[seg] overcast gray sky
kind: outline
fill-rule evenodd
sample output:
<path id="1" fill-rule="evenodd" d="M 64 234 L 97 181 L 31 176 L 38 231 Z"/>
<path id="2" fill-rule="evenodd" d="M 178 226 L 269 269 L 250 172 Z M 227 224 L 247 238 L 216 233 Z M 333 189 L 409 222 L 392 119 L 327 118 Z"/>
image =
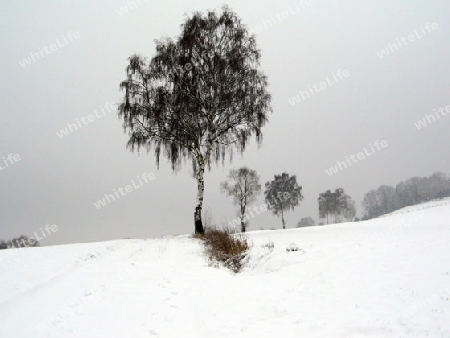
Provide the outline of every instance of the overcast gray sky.
<path id="1" fill-rule="evenodd" d="M 153 1 L 135 0 L 136 8 L 120 11 L 134 2 L 121 0 L 87 1 L 29 1 L 3 1 L 0 5 L 1 44 L 0 65 L 1 69 L 0 204 L 0 238 L 8 239 L 21 234 L 32 236 L 47 224 L 57 224 L 58 230 L 42 240 L 41 245 L 96 241 L 127 237 L 142 238 L 173 234 L 192 233 L 196 188 L 189 162 L 178 174 L 173 174 L 164 158 L 158 171 L 153 153 L 131 153 L 125 146 L 128 139 L 115 112 L 104 107 L 122 100 L 119 84 L 125 77 L 127 58 L 134 52 L 151 58 L 154 51 L 154 39 L 177 36 L 185 16 L 195 10 L 220 9 L 224 1 Z M 312 1 L 231 1 L 227 2 L 249 28 L 256 31 L 257 43 L 262 52 L 262 69 L 269 78 L 273 112 L 265 128 L 263 146 L 258 149 L 253 142 L 244 155 L 206 173 L 205 207 L 210 210 L 218 224 L 226 223 L 236 216 L 231 199 L 220 193 L 219 182 L 225 179 L 229 169 L 244 165 L 257 170 L 263 183 L 284 172 L 297 175 L 305 196 L 299 207 L 287 215 L 287 227 L 294 227 L 301 217 L 310 216 L 318 220 L 317 196 L 320 192 L 341 187 L 354 199 L 361 215 L 361 200 L 367 191 L 382 184 L 394 184 L 413 176 L 427 176 L 439 170 L 449 173 L 450 115 L 433 111 L 450 105 L 450 3 L 444 0 Z M 93 203 L 132 181 L 140 186 L 119 199 L 98 210 Z M 250 230 L 280 228 L 282 222 L 267 212 L 251 219 Z M 330 176 L 325 170 L 365 149 L 371 154 Z M 426 114 L 440 114 L 439 119 L 418 129 L 415 125 Z M 77 121 L 82 126 L 60 138 L 56 133 Z M 387 146 L 371 150 L 377 140 L 386 140 Z M 291 99 L 301 92 L 310 92 L 294 104 Z M 141 181 L 144 173 L 154 174 L 154 180 Z M 81 123 L 91 114 L 98 114 L 85 124 Z M 261 194 L 254 206 L 264 203 Z"/>

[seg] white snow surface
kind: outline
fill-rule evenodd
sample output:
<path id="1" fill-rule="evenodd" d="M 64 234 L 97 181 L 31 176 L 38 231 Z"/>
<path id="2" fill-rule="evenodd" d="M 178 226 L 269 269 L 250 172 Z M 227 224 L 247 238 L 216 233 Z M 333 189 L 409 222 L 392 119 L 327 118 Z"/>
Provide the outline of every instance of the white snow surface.
<path id="1" fill-rule="evenodd" d="M 174 236 L 155 239 L 111 241 L 107 242 L 5 250 L 0 250 L 0 337 L 7 337 L 450 337 L 450 202 L 446 200 L 410 207 L 382 218 L 361 222 L 285 230 L 248 232 L 247 236 L 253 245 L 248 258 L 248 265 L 239 275 L 222 268 L 210 267 L 203 255 L 199 241 L 188 236 Z M 299 251 L 286 251 L 290 244 L 297 244 Z M 271 242 L 275 245 L 272 251 L 263 245 Z"/>

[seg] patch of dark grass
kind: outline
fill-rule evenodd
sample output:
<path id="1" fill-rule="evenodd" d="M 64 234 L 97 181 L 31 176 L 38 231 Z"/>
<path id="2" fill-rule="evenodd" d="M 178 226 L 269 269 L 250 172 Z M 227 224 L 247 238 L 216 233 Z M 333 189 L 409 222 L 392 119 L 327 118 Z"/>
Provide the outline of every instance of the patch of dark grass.
<path id="1" fill-rule="evenodd" d="M 206 228 L 204 234 L 197 234 L 193 237 L 202 240 L 205 249 L 205 253 L 209 260 L 214 265 L 222 265 L 237 273 L 243 268 L 244 260 L 250 247 L 250 245 L 246 237 L 240 234 L 235 234 L 232 229 L 226 229 L 224 230 L 210 227 L 212 228 Z"/>

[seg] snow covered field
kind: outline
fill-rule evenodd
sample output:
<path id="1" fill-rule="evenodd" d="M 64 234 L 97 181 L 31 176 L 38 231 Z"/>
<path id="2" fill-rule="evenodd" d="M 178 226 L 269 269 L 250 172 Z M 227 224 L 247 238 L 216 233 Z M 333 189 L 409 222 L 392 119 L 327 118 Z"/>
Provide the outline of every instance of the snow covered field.
<path id="1" fill-rule="evenodd" d="M 0 337 L 311 337 L 450 337 L 450 200 L 445 200 L 412 207 L 372 221 L 286 230 L 249 232 L 248 236 L 254 244 L 249 261 L 249 267 L 237 276 L 226 270 L 209 267 L 202 255 L 199 242 L 187 236 L 179 236 L 142 240 L 120 240 L 107 242 L 9 250 L 0 250 Z M 301 250 L 287 253 L 286 246 L 295 242 Z M 273 252 L 261 245 L 270 242 L 274 243 Z"/>

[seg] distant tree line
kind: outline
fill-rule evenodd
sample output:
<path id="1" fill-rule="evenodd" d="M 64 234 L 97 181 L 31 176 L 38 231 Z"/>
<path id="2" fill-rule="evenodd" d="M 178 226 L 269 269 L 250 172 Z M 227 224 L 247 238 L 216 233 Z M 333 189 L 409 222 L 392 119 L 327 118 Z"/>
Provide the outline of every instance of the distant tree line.
<path id="1" fill-rule="evenodd" d="M 298 185 L 296 175 L 290 175 L 285 172 L 279 175 L 274 175 L 274 179 L 265 183 L 265 204 L 258 207 L 250 208 L 249 205 L 255 201 L 261 190 L 260 178 L 256 171 L 243 166 L 242 168 L 230 170 L 229 174 L 226 181 L 220 182 L 221 190 L 229 197 L 233 197 L 233 203 L 239 207 L 237 214 L 238 218 L 228 223 L 232 227 L 240 226 L 241 232 L 245 232 L 249 226 L 249 220 L 263 211 L 267 210 L 271 211 L 274 215 L 281 218 L 282 228 L 286 229 L 285 213 L 290 210 L 294 210 L 304 198 L 302 191 L 302 186 Z M 339 188 L 332 192 L 329 190 L 320 194 L 318 199 L 319 205 L 319 215 L 321 219 L 325 219 L 327 225 L 331 219 L 335 223 L 339 223 L 345 221 L 355 221 L 356 209 L 355 203 L 350 196 L 346 194 L 343 188 Z M 304 217 L 297 224 L 297 228 L 302 227 L 315 226 L 315 221 L 310 217 Z M 325 224 L 322 221 L 320 225 Z"/>
<path id="2" fill-rule="evenodd" d="M 25 236 L 26 235 L 22 235 L 17 238 L 14 238 L 10 240 L 0 240 L 0 249 L 20 248 L 27 247 L 37 247 L 39 246 L 39 242 L 33 238 Z"/>
<path id="3" fill-rule="evenodd" d="M 244 167 L 230 170 L 227 181 L 221 183 L 222 191 L 234 199 L 234 204 L 239 206 L 238 219 L 228 223 L 234 226 L 241 225 L 241 232 L 245 232 L 249 225 L 249 220 L 262 211 L 269 210 L 275 215 L 281 218 L 283 230 L 287 227 L 284 216 L 287 211 L 292 210 L 303 200 L 302 187 L 297 184 L 296 176 L 285 173 L 274 176 L 274 180 L 265 183 L 265 205 L 249 209 L 249 204 L 254 202 L 261 189 L 260 179 L 255 170 Z M 362 204 L 364 208 L 364 215 L 361 220 L 365 220 L 373 218 L 389 213 L 407 206 L 418 204 L 430 200 L 450 197 L 450 177 L 442 172 L 437 172 L 429 177 L 414 177 L 401 182 L 396 187 L 381 185 L 378 189 L 374 189 L 365 194 Z M 361 221 L 356 217 L 356 205 L 353 199 L 341 188 L 333 190 L 327 190 L 318 196 L 319 225 L 355 221 Z M 304 217 L 297 224 L 297 228 L 313 226 L 317 224 L 311 217 Z"/>
<path id="4" fill-rule="evenodd" d="M 424 202 L 435 199 L 440 199 L 450 196 L 450 179 L 444 172 L 437 172 L 429 177 L 416 177 L 410 178 L 397 184 L 395 188 L 393 186 L 383 185 L 376 189 L 371 190 L 365 194 L 362 204 L 364 209 L 364 213 L 363 220 L 374 218 L 389 213 L 407 206 L 415 205 Z"/>

